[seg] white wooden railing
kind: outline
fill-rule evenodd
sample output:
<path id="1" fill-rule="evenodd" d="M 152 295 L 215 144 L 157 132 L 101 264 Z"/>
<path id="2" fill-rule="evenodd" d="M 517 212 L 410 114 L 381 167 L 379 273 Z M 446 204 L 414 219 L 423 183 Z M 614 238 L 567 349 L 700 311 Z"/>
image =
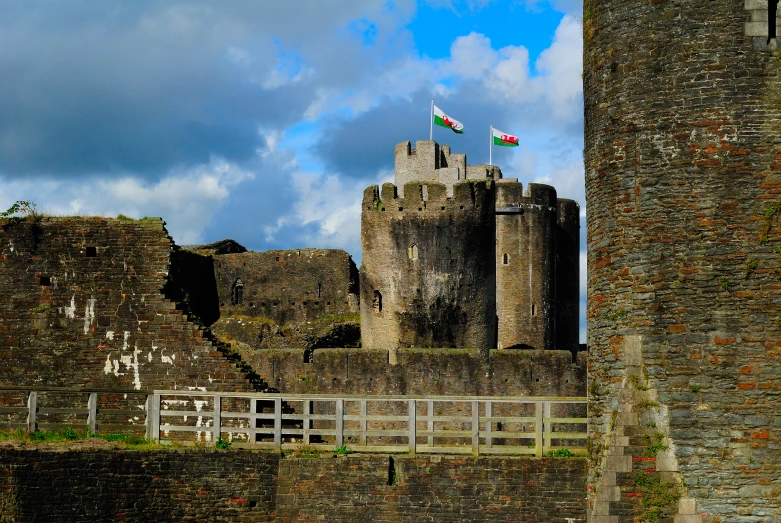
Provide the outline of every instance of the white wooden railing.
<path id="1" fill-rule="evenodd" d="M 86 406 L 81 408 L 46 408 L 37 404 L 39 392 L 51 395 L 61 391 L 49 390 L 27 391 L 27 406 L 0 406 L 0 414 L 26 415 L 26 421 L 14 423 L 0 418 L 0 426 L 20 426 L 32 431 L 41 428 L 56 428 L 57 424 L 40 424 L 41 415 L 64 414 L 83 421 L 92 432 L 106 432 L 98 419 L 102 416 L 117 415 L 143 429 L 147 438 L 155 441 L 178 440 L 225 441 L 279 449 L 304 446 L 323 447 L 332 450 L 343 445 L 356 452 L 395 452 L 461 454 L 526 454 L 542 456 L 553 450 L 566 448 L 573 452 L 583 452 L 587 435 L 586 398 L 528 397 L 471 397 L 349 396 L 251 393 L 247 394 L 163 390 L 150 393 L 130 392 L 138 397 L 135 408 L 121 410 L 98 408 L 100 394 L 128 394 L 105 391 L 66 392 L 86 395 Z M 69 420 L 69 426 L 78 426 L 78 421 Z M 194 438 L 186 433 L 196 433 Z"/>

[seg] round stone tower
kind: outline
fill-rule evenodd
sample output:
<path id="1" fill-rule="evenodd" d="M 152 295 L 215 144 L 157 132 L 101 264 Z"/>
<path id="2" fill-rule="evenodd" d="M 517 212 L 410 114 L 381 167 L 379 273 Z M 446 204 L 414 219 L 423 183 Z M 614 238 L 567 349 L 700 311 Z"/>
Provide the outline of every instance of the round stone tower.
<path id="1" fill-rule="evenodd" d="M 738 514 L 757 516 L 756 521 L 770 521 L 781 514 L 781 462 L 777 450 L 781 441 L 781 234 L 781 67 L 776 39 L 776 0 L 585 0 L 584 11 L 585 158 L 588 224 L 588 326 L 592 468 L 592 521 L 615 521 L 610 504 L 623 498 L 615 481 L 616 473 L 633 471 L 625 437 L 646 426 L 654 426 L 664 446 L 656 456 L 656 469 L 678 475 L 684 486 L 680 506 L 670 507 L 670 514 L 687 515 L 686 521 L 729 521 Z"/>
<path id="2" fill-rule="evenodd" d="M 363 265 L 361 272 L 361 329 L 363 347 L 379 349 L 404 347 L 459 348 L 478 348 L 486 357 L 496 344 L 495 215 L 495 191 L 492 179 L 460 181 L 453 186 L 453 198 L 447 198 L 447 188 L 443 183 L 422 181 L 409 182 L 404 185 L 404 197 L 399 196 L 396 185 L 370 186 L 364 192 L 361 229 L 362 233 Z"/>

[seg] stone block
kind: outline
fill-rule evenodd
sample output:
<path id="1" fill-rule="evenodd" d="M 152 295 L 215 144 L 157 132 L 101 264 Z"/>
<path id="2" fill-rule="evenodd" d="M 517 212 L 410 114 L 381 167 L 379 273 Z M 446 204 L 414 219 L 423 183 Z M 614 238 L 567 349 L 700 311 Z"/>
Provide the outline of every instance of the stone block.
<path id="1" fill-rule="evenodd" d="M 692 515 L 697 514 L 696 505 L 696 500 L 692 498 L 679 498 L 679 504 L 678 515 Z"/>

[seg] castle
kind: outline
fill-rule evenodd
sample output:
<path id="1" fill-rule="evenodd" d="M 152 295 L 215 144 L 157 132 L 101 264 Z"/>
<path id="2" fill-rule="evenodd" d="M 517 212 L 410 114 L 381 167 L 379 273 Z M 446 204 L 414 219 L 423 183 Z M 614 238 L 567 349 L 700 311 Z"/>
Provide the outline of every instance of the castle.
<path id="1" fill-rule="evenodd" d="M 285 392 L 397 395 L 588 395 L 589 435 L 588 506 L 591 523 L 653 520 L 680 523 L 777 522 L 781 516 L 781 395 L 781 224 L 781 70 L 773 21 L 766 19 L 774 0 L 713 0 L 706 5 L 688 0 L 586 0 L 584 7 L 585 164 L 588 211 L 588 388 L 582 352 L 574 365 L 568 351 L 490 350 L 496 347 L 567 345 L 561 318 L 574 316 L 565 299 L 577 294 L 558 271 L 577 248 L 560 247 L 574 232 L 576 206 L 555 199 L 551 190 L 532 185 L 525 197 L 516 181 L 503 180 L 495 166 L 467 167 L 466 158 L 428 141 L 397 147 L 397 184 L 367 189 L 363 204 L 365 267 L 361 275 L 361 316 L 368 321 L 363 348 L 319 349 L 310 360 L 301 348 L 245 351 L 245 360 L 274 387 Z M 159 220 L 134 221 L 83 218 L 48 219 L 1 222 L 0 303 L 0 375 L 5 385 L 200 390 L 257 390 L 181 312 L 164 285 L 177 270 L 171 242 Z M 256 298 L 243 258 L 218 253 L 201 261 L 214 295 L 221 313 L 252 311 Z M 475 499 L 450 493 L 490 491 L 478 477 L 463 473 L 474 462 L 461 458 L 440 499 Z M 548 272 L 527 295 L 506 290 L 526 280 L 501 280 L 505 256 L 528 274 Z M 308 281 L 284 305 L 286 314 L 309 314 L 298 300 L 311 301 L 320 287 Z M 544 298 L 555 304 L 536 330 L 531 322 Z M 321 507 L 366 505 L 349 490 L 338 503 L 318 503 Z M 344 263 L 336 295 L 350 295 L 349 263 Z M 491 476 L 501 475 L 523 460 L 490 464 Z M 426 486 L 436 481 L 439 464 L 421 466 Z M 476 346 L 483 350 L 407 348 L 407 345 Z M 523 485 L 506 496 L 543 487 L 519 473 Z M 318 465 L 335 463 L 325 481 L 338 477 L 340 460 L 310 460 Z M 377 476 L 369 489 L 361 476 L 355 487 L 384 494 Z M 299 254 L 288 250 L 262 263 L 280 263 Z M 530 239 L 536 234 L 552 248 L 538 249 Z M 359 473 L 384 472 L 374 461 Z M 406 500 L 433 500 L 414 491 Z M 426 516 L 428 507 L 404 507 Z M 484 506 L 500 509 L 493 498 Z"/>
<path id="2" fill-rule="evenodd" d="M 525 192 L 517 179 L 503 178 L 499 167 L 486 165 L 468 166 L 465 154 L 452 154 L 449 147 L 430 140 L 397 144 L 395 151 L 395 184 L 367 187 L 363 196 L 361 231 L 363 259 L 361 274 L 361 332 L 365 348 L 429 347 L 476 347 L 486 356 L 491 349 L 525 348 L 578 351 L 579 275 L 579 205 L 573 200 L 558 199 L 554 187 L 530 183 Z"/>

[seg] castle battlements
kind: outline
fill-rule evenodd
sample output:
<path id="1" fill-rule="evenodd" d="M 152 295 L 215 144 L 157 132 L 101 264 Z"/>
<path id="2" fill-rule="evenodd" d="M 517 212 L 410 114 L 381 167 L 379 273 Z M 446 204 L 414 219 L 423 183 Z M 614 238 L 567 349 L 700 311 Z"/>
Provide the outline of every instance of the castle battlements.
<path id="1" fill-rule="evenodd" d="M 402 192 L 395 184 L 385 183 L 381 187 L 376 185 L 366 188 L 364 192 L 363 207 L 365 211 L 396 214 L 401 213 L 415 213 L 424 212 L 428 213 L 462 211 L 485 207 L 489 201 L 493 204 L 494 196 L 494 182 L 488 178 L 480 180 L 464 180 L 454 184 L 449 195 L 445 184 L 437 182 L 417 181 L 406 182 Z"/>

